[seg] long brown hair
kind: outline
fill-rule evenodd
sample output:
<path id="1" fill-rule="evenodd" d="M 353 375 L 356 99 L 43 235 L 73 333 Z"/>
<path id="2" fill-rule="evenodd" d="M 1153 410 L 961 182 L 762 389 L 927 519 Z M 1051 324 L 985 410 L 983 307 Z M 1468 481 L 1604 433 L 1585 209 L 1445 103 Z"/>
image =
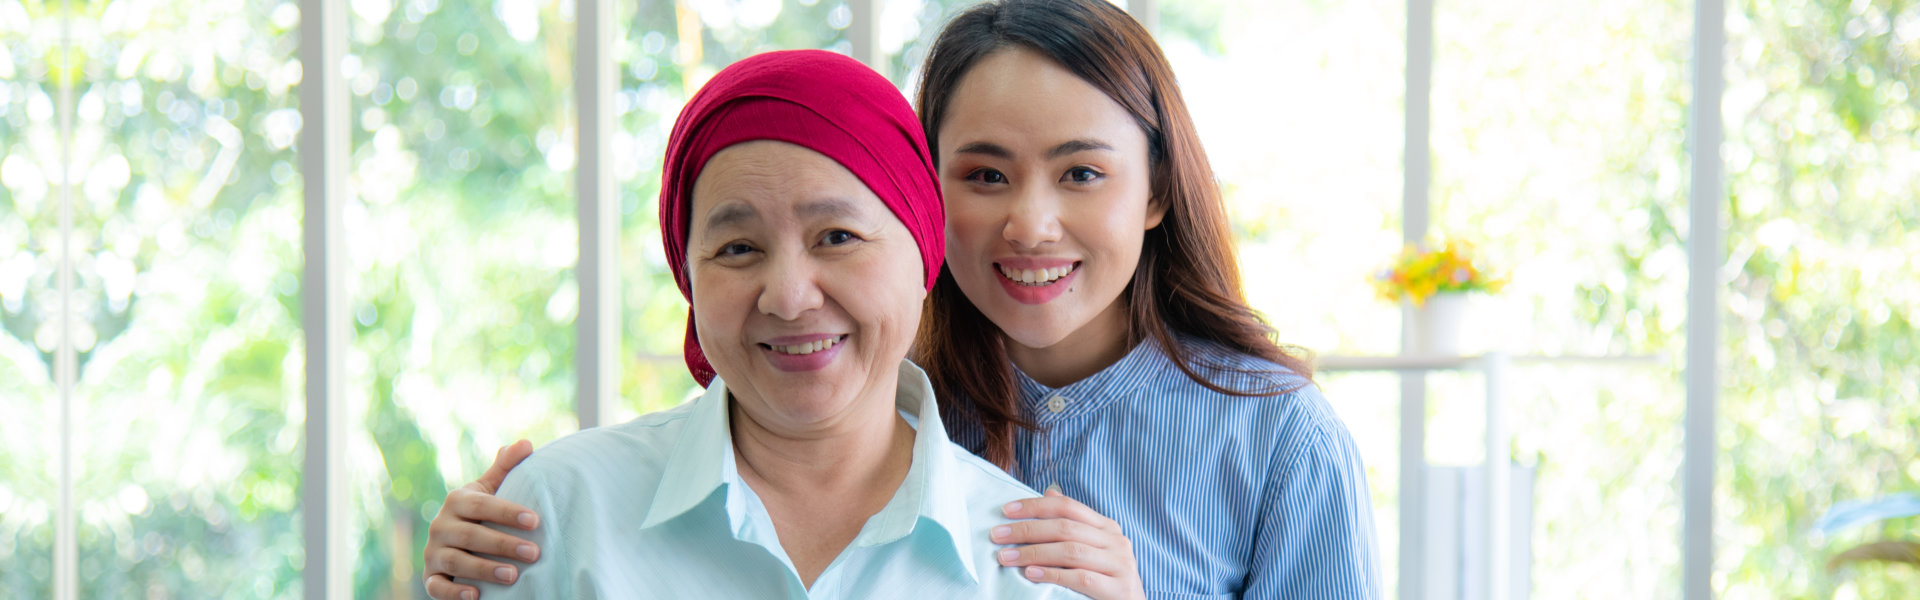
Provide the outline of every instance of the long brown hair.
<path id="1" fill-rule="evenodd" d="M 1238 396 L 1270 396 L 1292 391 L 1310 383 L 1310 366 L 1297 352 L 1276 344 L 1271 327 L 1246 303 L 1224 203 L 1169 64 L 1150 35 L 1135 19 L 1105 0 L 999 0 L 976 6 L 955 17 L 942 31 L 927 56 L 916 102 L 925 135 L 938 163 L 938 129 L 961 77 L 981 59 L 1005 47 L 1020 46 L 1044 54 L 1107 95 L 1131 114 L 1148 138 L 1152 197 L 1169 207 L 1161 224 L 1145 233 L 1140 261 L 1124 294 L 1129 308 L 1128 344 L 1152 338 L 1187 377 L 1216 392 Z M 1015 434 L 1033 425 L 1021 416 L 1015 380 L 1001 333 L 965 296 L 944 266 L 924 312 L 914 359 L 925 368 L 935 389 L 966 400 L 940 403 L 944 419 L 952 428 L 974 423 L 985 431 L 983 457 L 1003 468 L 1013 468 Z M 1269 385 L 1255 389 L 1229 389 L 1202 375 L 1177 337 L 1183 333 L 1286 367 L 1301 377 L 1259 377 Z M 1225 365 L 1197 365 L 1215 369 L 1246 373 Z"/>

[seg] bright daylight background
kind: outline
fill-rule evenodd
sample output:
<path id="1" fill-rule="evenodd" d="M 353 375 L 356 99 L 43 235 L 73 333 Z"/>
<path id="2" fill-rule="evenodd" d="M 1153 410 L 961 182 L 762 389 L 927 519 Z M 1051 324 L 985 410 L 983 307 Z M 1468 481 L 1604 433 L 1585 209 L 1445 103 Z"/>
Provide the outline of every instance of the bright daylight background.
<path id="1" fill-rule="evenodd" d="M 77 249 L 76 501 L 82 597 L 297 597 L 303 553 L 299 522 L 302 391 L 298 10 L 291 0 L 0 0 L 0 533 L 0 597 L 50 596 L 60 402 L 50 367 L 59 338 L 56 247 L 64 235 Z M 1539 469 L 1532 534 L 1534 598 L 1677 598 L 1688 156 L 1684 152 L 1692 13 L 1688 0 L 1437 2 L 1432 131 L 1435 233 L 1475 242 L 1514 282 L 1484 306 L 1469 344 L 1521 353 L 1659 355 L 1659 367 L 1521 367 L 1513 384 L 1515 455 Z M 496 446 L 524 436 L 542 444 L 574 429 L 573 5 L 565 0 L 351 0 L 352 201 L 345 212 L 354 333 L 347 357 L 356 598 L 418 597 L 424 528 L 446 490 L 478 474 Z M 1913 518 L 1828 537 L 1813 533 L 1812 520 L 1839 501 L 1920 490 L 1920 347 L 1920 5 L 1912 0 L 1735 0 L 1728 5 L 1725 283 L 1714 587 L 1725 598 L 1892 598 L 1920 590 L 1920 569 L 1870 566 L 1829 573 L 1823 564 L 1839 549 L 1872 539 L 1920 535 Z M 1252 299 L 1288 341 L 1328 354 L 1389 354 L 1398 347 L 1398 309 L 1376 299 L 1365 280 L 1398 250 L 1406 5 L 1395 0 L 1178 0 L 1161 4 L 1159 40 L 1174 63 L 1234 212 Z M 623 367 L 616 421 L 678 403 L 692 387 L 676 357 L 684 307 L 661 263 L 653 208 L 663 139 L 688 92 L 729 61 L 769 48 L 845 49 L 849 10 L 840 0 L 619 0 L 616 162 L 622 210 Z M 1319 379 L 1365 450 L 1389 580 L 1395 572 L 1397 385 L 1391 376 L 1335 375 Z M 1432 377 L 1429 454 L 1439 464 L 1480 461 L 1478 377 Z M 894 80 L 907 89 L 931 32 L 965 1 L 881 0 L 881 45 Z M 72 229 L 59 225 L 65 186 L 72 186 Z"/>

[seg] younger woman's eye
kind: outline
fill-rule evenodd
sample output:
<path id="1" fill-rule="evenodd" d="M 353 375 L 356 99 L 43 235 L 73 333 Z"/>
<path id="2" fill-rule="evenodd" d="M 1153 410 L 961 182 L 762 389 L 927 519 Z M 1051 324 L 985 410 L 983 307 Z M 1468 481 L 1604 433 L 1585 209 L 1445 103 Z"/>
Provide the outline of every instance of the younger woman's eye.
<path id="1" fill-rule="evenodd" d="M 979 169 L 967 174 L 965 179 L 972 182 L 988 184 L 999 184 L 1006 183 L 1006 177 L 1001 173 L 995 170 L 989 169 Z"/>
<path id="2" fill-rule="evenodd" d="M 1076 183 L 1088 183 L 1099 179 L 1103 174 L 1089 167 L 1074 167 L 1065 173 L 1065 178 L 1070 181 Z"/>

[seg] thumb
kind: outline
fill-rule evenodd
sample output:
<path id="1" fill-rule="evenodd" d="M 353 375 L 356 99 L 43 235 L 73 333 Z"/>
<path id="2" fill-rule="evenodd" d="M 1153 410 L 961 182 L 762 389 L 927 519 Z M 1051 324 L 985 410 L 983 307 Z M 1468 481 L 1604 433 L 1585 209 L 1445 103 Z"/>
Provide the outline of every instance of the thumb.
<path id="1" fill-rule="evenodd" d="M 529 441 L 522 439 L 508 446 L 501 448 L 496 454 L 495 460 L 485 473 L 475 482 L 490 494 L 498 491 L 508 473 L 532 453 L 532 445 Z"/>

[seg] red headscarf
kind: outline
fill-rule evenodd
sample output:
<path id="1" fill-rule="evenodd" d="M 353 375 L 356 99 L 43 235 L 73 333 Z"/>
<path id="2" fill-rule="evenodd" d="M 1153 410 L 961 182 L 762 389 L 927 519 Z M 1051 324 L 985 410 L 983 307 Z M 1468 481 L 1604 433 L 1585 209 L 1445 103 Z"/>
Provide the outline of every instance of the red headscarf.
<path id="1" fill-rule="evenodd" d="M 944 212 L 932 160 L 918 120 L 902 94 L 886 79 L 854 59 L 828 51 L 798 50 L 762 53 L 737 62 L 720 71 L 692 97 L 679 116 L 669 140 L 662 175 L 659 219 L 668 264 L 683 295 L 692 303 L 686 253 L 692 188 L 707 162 L 721 150 L 738 143 L 760 140 L 782 141 L 805 147 L 835 160 L 859 178 L 911 232 L 920 250 L 928 290 L 933 285 L 944 257 Z M 683 352 L 690 371 L 702 386 L 708 385 L 715 374 L 699 345 L 690 308 Z"/>

